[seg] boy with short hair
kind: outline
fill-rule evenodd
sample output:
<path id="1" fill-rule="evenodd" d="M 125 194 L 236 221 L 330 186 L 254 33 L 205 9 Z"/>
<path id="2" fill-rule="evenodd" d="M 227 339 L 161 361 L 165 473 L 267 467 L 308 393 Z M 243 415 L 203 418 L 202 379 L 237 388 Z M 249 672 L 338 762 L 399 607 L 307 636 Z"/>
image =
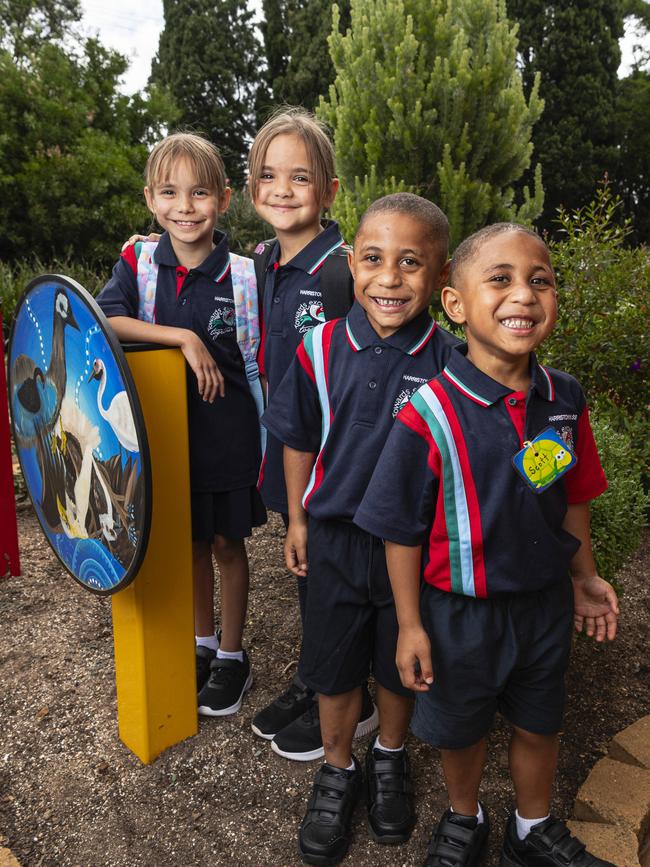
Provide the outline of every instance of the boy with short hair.
<path id="1" fill-rule="evenodd" d="M 518 808 L 508 821 L 501 859 L 501 867 L 603 867 L 609 863 L 591 856 L 560 820 L 549 815 L 564 700 L 564 676 L 570 652 L 572 623 L 600 641 L 615 638 L 618 606 L 613 588 L 596 574 L 589 533 L 589 501 L 606 490 L 581 387 L 570 375 L 540 366 L 533 352 L 554 328 L 557 310 L 555 279 L 546 245 L 535 233 L 514 224 L 495 224 L 471 236 L 456 251 L 441 302 L 450 320 L 465 327 L 468 346 L 454 349 L 442 373 L 420 389 L 398 417 L 354 521 L 362 528 L 383 538 L 399 623 L 397 662 L 403 684 L 418 693 L 412 728 L 415 734 L 440 750 L 451 805 L 433 832 L 425 867 L 465 867 L 479 863 L 489 828 L 486 810 L 477 799 L 486 753 L 486 737 L 497 706 L 513 726 L 509 760 Z"/>
<path id="2" fill-rule="evenodd" d="M 299 670 L 303 682 L 318 694 L 325 760 L 315 779 L 313 793 L 299 833 L 299 850 L 305 863 L 337 864 L 349 846 L 351 816 L 363 782 L 360 765 L 351 752 L 352 739 L 359 716 L 362 684 L 373 669 L 381 729 L 366 758 L 369 822 L 373 838 L 384 843 L 404 842 L 409 837 L 415 821 L 409 763 L 403 746 L 412 710 L 412 693 L 401 685 L 395 662 L 397 623 L 381 540 L 353 526 L 352 520 L 398 410 L 418 387 L 443 367 L 457 339 L 435 325 L 427 310 L 434 290 L 443 284 L 447 269 L 448 222 L 437 206 L 415 195 L 402 193 L 381 198 L 367 210 L 358 229 L 350 259 L 356 301 L 347 317 L 322 324 L 307 333 L 263 420 L 272 434 L 285 443 L 284 461 L 289 505 L 289 524 L 285 546 L 287 565 L 296 576 L 308 576 L 306 610 Z"/>

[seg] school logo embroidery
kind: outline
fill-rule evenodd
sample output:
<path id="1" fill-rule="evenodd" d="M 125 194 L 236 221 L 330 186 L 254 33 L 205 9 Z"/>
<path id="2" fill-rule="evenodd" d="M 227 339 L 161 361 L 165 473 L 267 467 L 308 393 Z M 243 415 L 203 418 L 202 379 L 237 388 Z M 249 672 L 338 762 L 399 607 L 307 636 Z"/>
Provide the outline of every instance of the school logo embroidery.
<path id="1" fill-rule="evenodd" d="M 573 432 L 572 428 L 569 426 L 564 426 L 559 430 L 560 435 L 572 453 L 574 451 Z"/>
<path id="2" fill-rule="evenodd" d="M 410 389 L 403 389 L 397 397 L 394 403 L 392 413 L 393 419 L 410 400 L 418 389 L 417 387 Z"/>
<path id="3" fill-rule="evenodd" d="M 234 332 L 235 328 L 235 311 L 233 306 L 216 308 L 213 312 L 208 323 L 208 331 L 213 340 L 222 335 Z"/>
<path id="4" fill-rule="evenodd" d="M 295 317 L 295 328 L 301 334 L 305 333 L 321 323 L 325 322 L 325 316 L 323 306 L 321 301 L 303 302 L 297 309 Z"/>

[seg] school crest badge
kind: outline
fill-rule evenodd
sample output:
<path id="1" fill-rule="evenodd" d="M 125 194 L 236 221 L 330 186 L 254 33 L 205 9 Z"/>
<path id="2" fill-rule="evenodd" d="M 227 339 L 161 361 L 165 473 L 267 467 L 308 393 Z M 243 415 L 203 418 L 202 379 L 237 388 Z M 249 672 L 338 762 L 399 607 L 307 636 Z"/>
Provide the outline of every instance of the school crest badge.
<path id="1" fill-rule="evenodd" d="M 235 312 L 234 307 L 216 307 L 211 316 L 208 325 L 208 331 L 211 337 L 215 339 L 224 334 L 233 333 L 235 330 Z"/>
<path id="2" fill-rule="evenodd" d="M 392 413 L 394 419 L 400 411 L 404 408 L 410 400 L 417 389 L 417 387 L 410 389 L 403 389 L 398 395 L 394 403 Z"/>
<path id="3" fill-rule="evenodd" d="M 325 322 L 325 315 L 322 303 L 319 299 L 318 301 L 310 301 L 302 303 L 297 309 L 295 317 L 295 328 L 301 334 L 305 333 L 321 323 Z"/>

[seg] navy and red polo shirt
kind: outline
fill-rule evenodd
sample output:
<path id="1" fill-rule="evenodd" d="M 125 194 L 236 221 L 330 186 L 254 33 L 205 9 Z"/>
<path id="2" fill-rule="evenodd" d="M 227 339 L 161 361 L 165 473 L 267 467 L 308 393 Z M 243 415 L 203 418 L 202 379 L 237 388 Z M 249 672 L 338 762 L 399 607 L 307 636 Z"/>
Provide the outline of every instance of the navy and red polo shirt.
<path id="1" fill-rule="evenodd" d="M 315 326 L 325 321 L 320 282 L 320 270 L 328 255 L 344 243 L 336 221 L 327 221 L 324 229 L 288 263 L 279 266 L 280 244 L 275 240 L 268 260 L 265 284 L 263 288 L 263 317 L 262 340 L 259 356 L 260 370 L 267 377 L 268 397 L 270 402 L 294 358 L 296 350 L 304 335 Z M 284 513 L 288 510 L 283 468 L 283 445 L 271 433 L 267 439 L 259 486 L 260 492 L 267 507 Z"/>
<path id="2" fill-rule="evenodd" d="M 217 396 L 212 404 L 204 401 L 199 394 L 196 376 L 187 365 L 187 384 L 191 490 L 195 492 L 221 492 L 256 485 L 261 457 L 258 416 L 246 376 L 243 359 L 236 338 L 235 308 L 226 235 L 215 231 L 215 248 L 199 266 L 188 270 L 179 264 L 167 233 L 163 233 L 154 253 L 154 260 L 159 267 L 156 290 L 155 319 L 157 324 L 188 329 L 199 335 L 225 378 L 225 397 Z M 114 267 L 112 276 L 96 299 L 107 317 L 122 316 L 138 318 L 137 260 L 134 246 L 129 246 Z M 164 396 L 164 382 L 160 392 Z"/>
<path id="3" fill-rule="evenodd" d="M 467 347 L 455 348 L 441 374 L 420 389 L 398 416 L 354 521 L 372 533 L 405 546 L 424 545 L 423 579 L 439 589 L 475 597 L 540 590 L 566 578 L 569 562 L 579 547 L 579 541 L 561 528 L 568 504 L 588 501 L 600 495 L 607 487 L 591 429 L 585 397 L 579 383 L 568 374 L 541 366 L 531 355 L 531 385 L 528 393 L 516 392 L 485 375 L 466 358 Z M 551 425 L 578 457 L 577 464 L 542 493 L 534 493 L 512 466 L 512 457 L 529 441 Z"/>
<path id="4" fill-rule="evenodd" d="M 271 401 L 262 421 L 278 440 L 297 450 L 318 453 L 303 500 L 306 510 L 316 518 L 351 521 L 362 498 L 396 415 L 418 387 L 444 366 L 451 350 L 459 341 L 435 323 L 426 310 L 385 340 L 380 338 L 371 326 L 361 305 L 355 302 L 347 317 L 324 323 L 306 333 L 289 370 Z"/>

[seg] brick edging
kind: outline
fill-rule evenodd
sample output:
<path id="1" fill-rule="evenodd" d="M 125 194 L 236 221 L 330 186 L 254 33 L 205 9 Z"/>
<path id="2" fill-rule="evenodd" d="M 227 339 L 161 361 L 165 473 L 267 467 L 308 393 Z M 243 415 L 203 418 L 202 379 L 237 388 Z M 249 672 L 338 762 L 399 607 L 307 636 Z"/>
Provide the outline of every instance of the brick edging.
<path id="1" fill-rule="evenodd" d="M 596 763 L 577 795 L 574 807 L 574 819 L 569 823 L 572 830 L 587 846 L 591 854 L 612 862 L 618 867 L 648 867 L 650 863 L 650 715 L 642 718 L 616 735 L 610 743 L 608 755 Z"/>

